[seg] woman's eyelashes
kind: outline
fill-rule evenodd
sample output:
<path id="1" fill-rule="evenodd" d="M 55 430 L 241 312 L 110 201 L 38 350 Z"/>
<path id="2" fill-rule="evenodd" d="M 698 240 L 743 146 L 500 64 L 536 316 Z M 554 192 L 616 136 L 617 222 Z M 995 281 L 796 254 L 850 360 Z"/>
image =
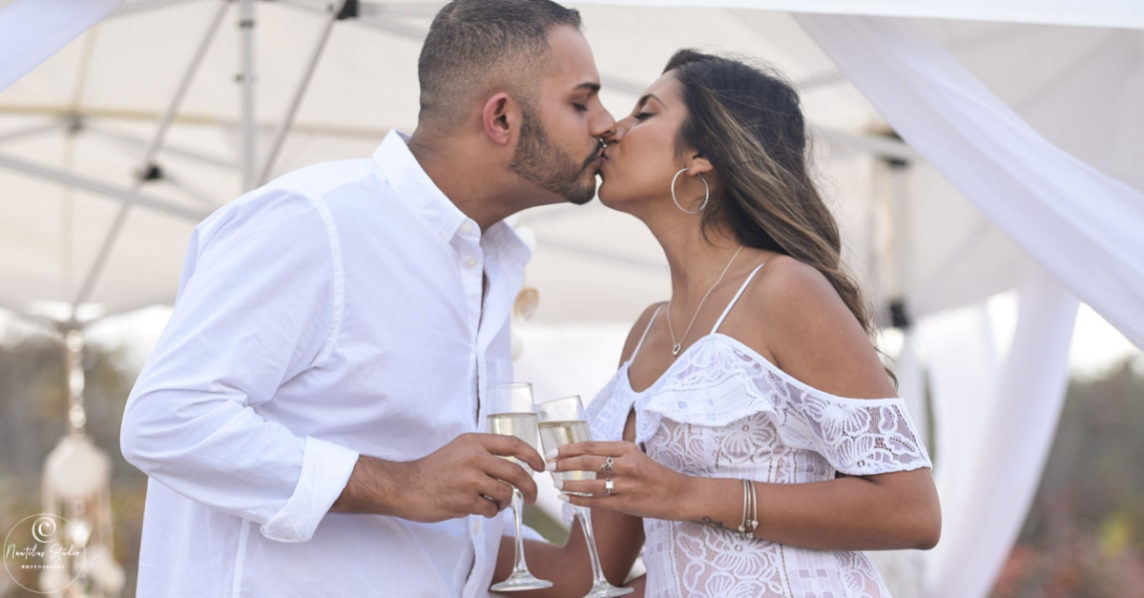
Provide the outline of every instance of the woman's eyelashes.
<path id="1" fill-rule="evenodd" d="M 637 121 L 641 121 L 653 116 L 654 113 L 649 112 L 645 111 L 635 113 L 634 117 Z"/>

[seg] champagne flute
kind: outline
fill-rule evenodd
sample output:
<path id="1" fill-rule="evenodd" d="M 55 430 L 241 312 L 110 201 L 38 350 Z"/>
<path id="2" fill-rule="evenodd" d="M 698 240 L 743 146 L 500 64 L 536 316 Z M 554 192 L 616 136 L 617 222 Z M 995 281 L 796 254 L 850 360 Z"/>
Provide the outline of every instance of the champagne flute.
<path id="1" fill-rule="evenodd" d="M 488 388 L 488 400 L 487 421 L 489 433 L 515 436 L 537 450 L 537 415 L 534 409 L 531 384 L 519 383 L 493 384 Z M 541 589 L 552 587 L 552 582 L 537 578 L 528 570 L 523 551 L 523 541 L 521 530 L 522 504 L 523 500 L 521 492 L 514 486 L 511 501 L 515 527 L 515 553 L 513 570 L 505 580 L 490 586 L 491 591 L 515 591 Z M 519 463 L 515 458 L 504 457 L 512 461 Z"/>
<path id="2" fill-rule="evenodd" d="M 591 439 L 585 411 L 578 395 L 573 395 L 540 403 L 536 407 L 539 414 L 539 432 L 545 452 L 551 452 L 566 444 L 587 441 Z M 590 512 L 586 507 L 574 506 L 574 512 L 581 525 L 588 548 L 593 576 L 593 585 L 584 598 L 609 598 L 624 595 L 635 591 L 631 588 L 619 588 L 610 584 L 603 574 L 592 526 Z M 596 473 L 588 471 L 569 471 L 552 473 L 557 480 L 591 480 L 596 478 Z"/>

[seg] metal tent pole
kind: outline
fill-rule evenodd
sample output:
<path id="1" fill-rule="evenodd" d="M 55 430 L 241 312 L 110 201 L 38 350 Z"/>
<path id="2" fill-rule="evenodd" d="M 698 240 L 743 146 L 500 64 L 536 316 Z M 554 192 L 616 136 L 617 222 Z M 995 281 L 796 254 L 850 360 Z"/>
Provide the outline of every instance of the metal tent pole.
<path id="1" fill-rule="evenodd" d="M 241 70 L 238 77 L 241 85 L 241 122 L 242 192 L 252 189 L 256 179 L 257 141 L 256 88 L 254 35 L 255 19 L 254 0 L 239 0 L 239 19 L 238 23 L 240 38 Z"/>
<path id="2" fill-rule="evenodd" d="M 97 124 L 88 123 L 83 126 L 85 134 L 101 138 L 110 145 L 118 146 L 123 151 L 134 157 L 139 155 L 140 150 L 145 150 L 150 144 L 150 136 L 137 135 Z M 169 142 L 164 142 L 163 147 L 163 153 L 168 156 L 176 156 L 197 162 L 205 166 L 209 166 L 230 172 L 237 172 L 238 164 L 231 159 L 216 156 L 192 147 Z M 176 116 L 174 123 L 186 122 Z M 190 123 L 196 125 L 199 123 Z"/>
<path id="3" fill-rule="evenodd" d="M 0 134 L 0 145 L 9 141 L 14 141 L 36 136 L 46 133 L 50 133 L 64 127 L 67 123 L 61 120 L 45 124 L 37 124 L 18 129 L 10 130 Z"/>
<path id="4" fill-rule="evenodd" d="M 445 3 L 429 4 L 421 2 L 368 2 L 361 0 L 346 0 L 342 7 L 351 7 L 355 21 L 363 25 L 405 38 L 420 42 L 425 39 L 427 28 L 417 25 L 406 25 L 394 20 L 405 18 L 421 20 L 430 20 Z M 276 0 L 276 4 L 311 12 L 321 12 L 327 9 L 306 0 Z M 345 13 L 345 9 L 338 11 Z"/>
<path id="5" fill-rule="evenodd" d="M 335 3 L 328 6 L 328 14 L 321 34 L 313 50 L 309 61 L 301 79 L 294 93 L 290 104 L 264 162 L 257 183 L 261 185 L 267 181 L 286 138 L 290 131 L 304 95 L 308 88 L 315 70 L 332 31 L 334 23 L 341 18 L 342 8 L 347 0 L 339 0 Z"/>
<path id="6" fill-rule="evenodd" d="M 82 107 L 78 112 L 73 112 L 65 105 L 53 104 L 29 105 L 7 104 L 0 101 L 0 116 L 10 115 L 23 116 L 42 116 L 61 119 L 79 118 L 84 120 L 97 119 L 108 121 L 140 122 L 151 123 L 161 118 L 161 112 L 155 111 L 121 108 Z M 340 125 L 328 123 L 306 122 L 296 122 L 291 129 L 295 132 L 343 138 L 377 140 L 383 136 L 396 125 L 356 123 Z M 233 129 L 239 127 L 238 120 L 225 118 L 213 113 L 182 111 L 174 119 L 174 123 L 190 126 L 218 127 Z M 85 130 L 96 130 L 121 139 L 140 138 L 120 131 L 115 131 L 85 122 Z M 175 146 L 164 144 L 164 153 L 191 155 Z M 228 162 L 215 158 L 212 163 L 224 163 L 237 170 L 240 166 L 236 160 Z M 275 126 L 272 122 L 263 122 L 262 127 Z"/>
<path id="7" fill-rule="evenodd" d="M 141 161 L 141 167 L 136 181 L 124 199 L 128 197 L 141 197 L 136 193 L 146 179 L 145 175 L 153 165 L 154 156 L 160 148 L 194 76 L 197 72 L 229 6 L 223 1 L 207 29 L 191 61 L 177 90 L 161 120 L 158 128 Z M 111 226 L 83 283 L 72 304 L 73 313 L 88 299 L 110 255 L 112 249 L 121 232 L 131 208 L 131 203 L 124 203 L 120 208 Z"/>
<path id="8" fill-rule="evenodd" d="M 136 205 L 197 222 L 209 215 L 208 210 L 197 210 L 171 203 L 165 200 L 138 193 L 137 188 L 125 189 L 104 182 L 26 161 L 8 155 L 0 154 L 0 166 L 41 178 L 102 195 L 119 200 L 127 206 Z M 107 238 L 105 244 L 109 243 Z"/>
<path id="9" fill-rule="evenodd" d="M 166 135 L 177 114 L 179 108 L 187 92 L 194 77 L 197 73 L 222 22 L 228 8 L 228 3 L 222 2 L 217 10 L 197 48 L 187 69 L 173 97 L 161 119 L 159 126 L 145 152 L 141 164 L 141 170 L 145 170 L 152 165 L 154 157 L 165 141 Z"/>

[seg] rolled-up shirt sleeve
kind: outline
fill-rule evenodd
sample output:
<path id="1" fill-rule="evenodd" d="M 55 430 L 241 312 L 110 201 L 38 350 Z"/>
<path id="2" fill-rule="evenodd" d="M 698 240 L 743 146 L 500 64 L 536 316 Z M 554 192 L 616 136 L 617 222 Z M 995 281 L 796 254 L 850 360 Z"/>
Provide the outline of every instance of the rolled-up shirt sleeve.
<path id="1" fill-rule="evenodd" d="M 122 423 L 121 448 L 126 459 L 154 479 L 191 500 L 256 523 L 266 538 L 287 542 L 308 540 L 347 482 L 359 454 L 355 450 L 297 432 L 260 415 L 258 406 L 273 400 L 282 385 L 320 364 L 329 354 L 341 321 L 341 264 L 336 232 L 324 206 L 305 197 L 271 188 L 240 199 L 203 221 L 192 236 L 173 314 L 129 398 Z"/>

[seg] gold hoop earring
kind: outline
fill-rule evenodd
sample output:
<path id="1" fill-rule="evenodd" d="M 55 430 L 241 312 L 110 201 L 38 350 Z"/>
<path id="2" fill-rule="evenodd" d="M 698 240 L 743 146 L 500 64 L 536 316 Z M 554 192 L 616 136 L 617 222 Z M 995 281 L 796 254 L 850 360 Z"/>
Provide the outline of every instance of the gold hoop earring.
<path id="1" fill-rule="evenodd" d="M 681 174 L 687 171 L 687 168 L 683 168 L 676 173 L 673 177 L 670 190 L 673 201 L 679 210 L 690 215 L 694 215 L 698 214 L 704 210 L 708 204 L 710 193 L 709 186 L 701 172 L 698 176 L 703 183 L 705 188 L 705 196 L 701 205 L 693 211 L 685 209 L 680 203 L 677 198 L 675 190 L 675 185 L 678 178 Z"/>

